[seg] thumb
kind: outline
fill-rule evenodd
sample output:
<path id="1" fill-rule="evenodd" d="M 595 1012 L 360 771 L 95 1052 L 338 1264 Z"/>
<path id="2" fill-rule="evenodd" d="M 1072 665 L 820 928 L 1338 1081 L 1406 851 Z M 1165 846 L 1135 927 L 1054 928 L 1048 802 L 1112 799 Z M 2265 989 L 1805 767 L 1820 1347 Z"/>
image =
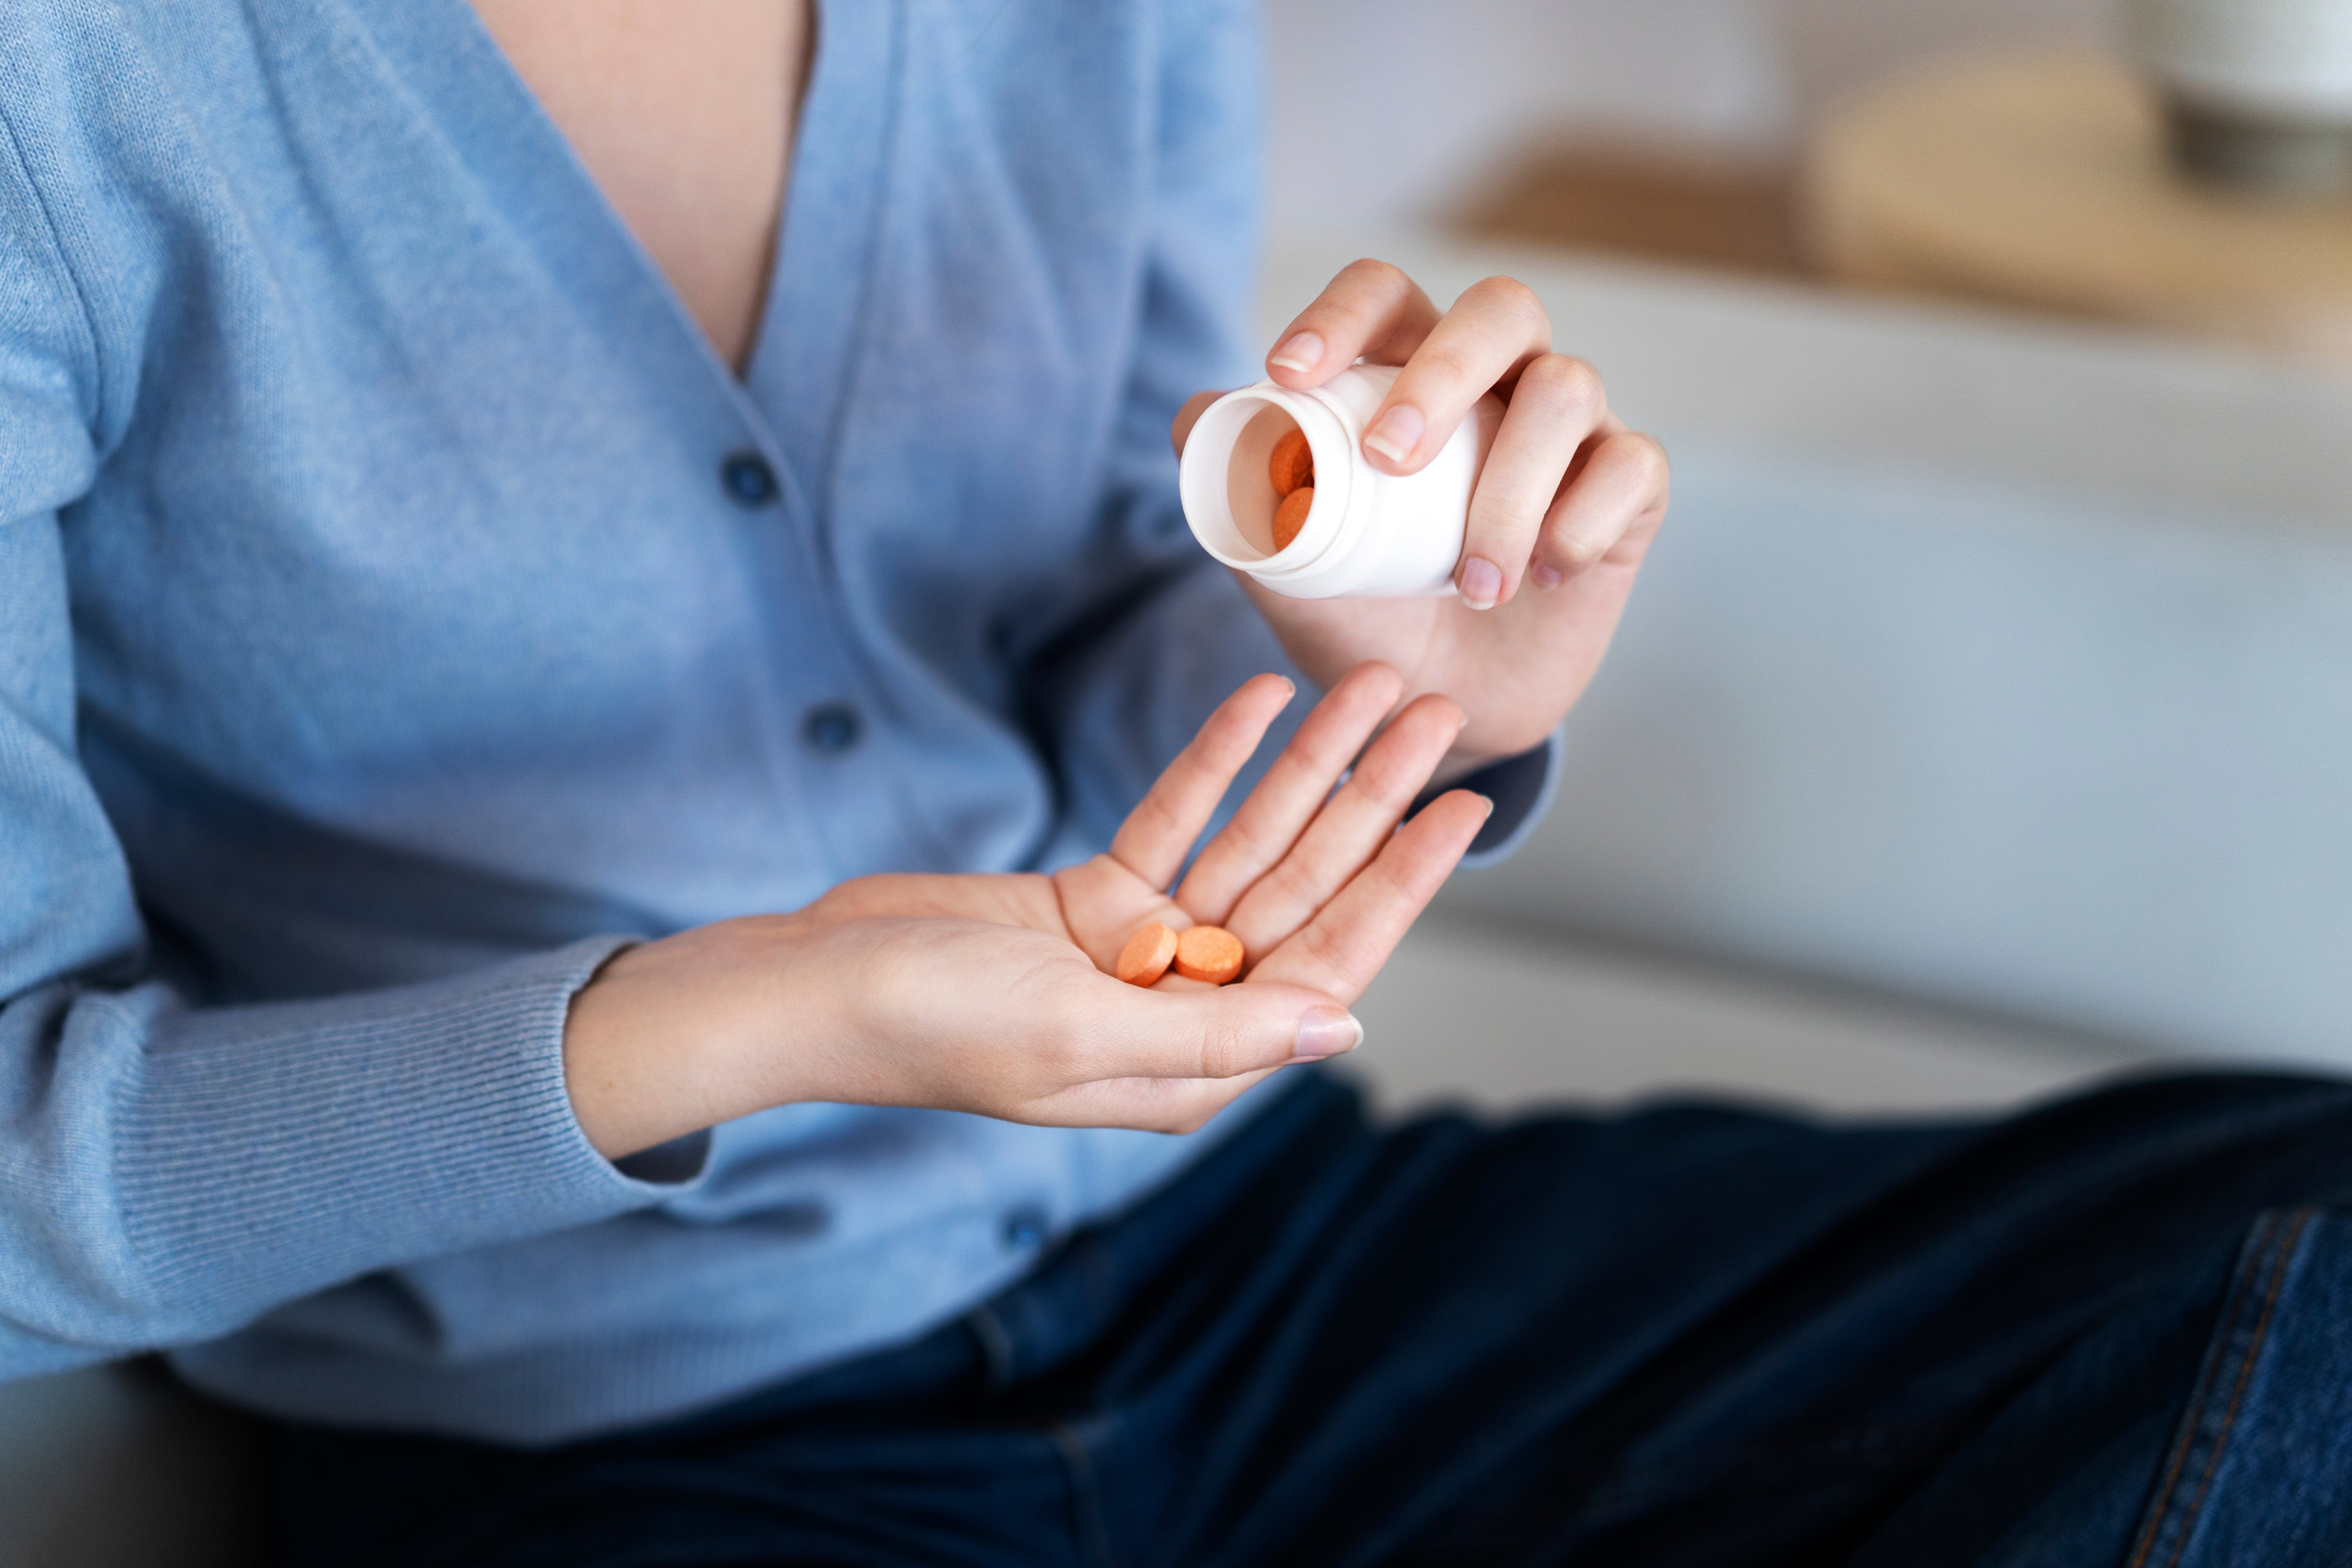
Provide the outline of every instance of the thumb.
<path id="1" fill-rule="evenodd" d="M 1124 1078 L 1223 1079 L 1265 1070 L 1302 1059 L 1319 1059 L 1352 1049 L 1363 1038 L 1362 1027 L 1346 1007 L 1328 995 L 1304 986 L 1274 983 L 1247 983 L 1213 987 L 1187 983 L 1144 989 L 1097 974 L 1099 984 L 1087 987 L 1085 1025 L 1077 1033 L 1075 1078 L 1088 1079 Z"/>
<path id="2" fill-rule="evenodd" d="M 1223 394 L 1213 389 L 1196 394 L 1183 404 L 1171 424 L 1171 442 L 1176 455 L 1181 458 L 1192 430 L 1203 412 Z"/>

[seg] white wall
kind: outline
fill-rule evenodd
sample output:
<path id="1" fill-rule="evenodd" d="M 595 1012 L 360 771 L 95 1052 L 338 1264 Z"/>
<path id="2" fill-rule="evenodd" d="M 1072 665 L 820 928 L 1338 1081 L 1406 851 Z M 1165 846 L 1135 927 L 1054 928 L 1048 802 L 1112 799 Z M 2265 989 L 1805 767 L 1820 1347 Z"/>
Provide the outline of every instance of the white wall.
<path id="1" fill-rule="evenodd" d="M 1820 107 L 1862 81 L 1939 56 L 1993 48 L 2097 43 L 2107 37 L 2116 0 L 1266 0 L 1274 101 L 1270 189 L 1278 226 L 1326 228 L 1393 225 L 1442 213 L 1495 159 L 1525 143 L 1568 132 L 1658 138 L 1767 160 L 1786 158 Z"/>

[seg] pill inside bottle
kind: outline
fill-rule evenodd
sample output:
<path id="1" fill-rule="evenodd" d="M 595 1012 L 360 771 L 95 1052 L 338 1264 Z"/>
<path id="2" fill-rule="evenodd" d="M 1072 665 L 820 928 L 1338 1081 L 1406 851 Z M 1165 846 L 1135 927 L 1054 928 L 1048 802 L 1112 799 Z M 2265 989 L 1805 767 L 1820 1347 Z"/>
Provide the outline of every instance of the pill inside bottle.
<path id="1" fill-rule="evenodd" d="M 1400 476 L 1371 468 L 1361 449 L 1363 436 L 1397 375 L 1397 367 L 1357 364 L 1314 389 L 1292 392 L 1267 381 L 1224 395 L 1204 411 L 1189 434 L 1180 464 L 1180 488 L 1185 516 L 1197 541 L 1210 555 L 1278 594 L 1298 597 L 1451 595 L 1465 534 L 1469 499 L 1504 410 L 1493 395 L 1480 399 L 1432 458 L 1414 474 Z"/>
<path id="2" fill-rule="evenodd" d="M 1276 441 L 1268 462 L 1268 479 L 1279 500 L 1271 521 L 1271 540 L 1276 552 L 1287 549 L 1304 527 L 1314 502 L 1314 464 L 1311 447 L 1304 432 L 1294 426 Z"/>
<path id="3" fill-rule="evenodd" d="M 1302 530 L 1312 508 L 1315 493 L 1312 485 L 1304 485 L 1285 494 L 1276 510 L 1271 526 L 1271 536 L 1276 552 L 1288 548 Z"/>
<path id="4" fill-rule="evenodd" d="M 1302 487 L 1312 487 L 1314 468 L 1311 447 L 1303 431 L 1294 427 L 1276 440 L 1269 460 L 1269 479 L 1276 496 L 1285 499 Z"/>

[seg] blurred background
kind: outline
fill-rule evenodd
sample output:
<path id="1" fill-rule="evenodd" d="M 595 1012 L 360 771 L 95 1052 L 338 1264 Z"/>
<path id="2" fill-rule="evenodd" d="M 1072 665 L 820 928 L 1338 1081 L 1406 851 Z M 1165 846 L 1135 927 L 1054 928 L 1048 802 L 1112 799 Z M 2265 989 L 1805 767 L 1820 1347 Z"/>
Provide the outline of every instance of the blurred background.
<path id="1" fill-rule="evenodd" d="M 1366 1004 L 1370 1040 L 1354 1062 L 1397 1108 L 1461 1098 L 1496 1108 L 1727 1090 L 1830 1114 L 1994 1110 L 2121 1071 L 2189 1060 L 2352 1065 L 2352 0 L 1267 0 L 1273 95 L 1267 336 L 1340 264 L 1367 253 L 1404 263 L 1442 303 L 1476 277 L 1508 271 L 1538 287 L 1562 346 L 1600 366 L 1620 414 L 1664 437 L 1677 462 L 1676 502 L 1608 668 L 1568 726 L 1570 765 L 1544 828 L 1505 867 L 1458 875 Z"/>
<path id="2" fill-rule="evenodd" d="M 1269 194 L 1283 220 L 1318 228 L 1458 222 L 1496 232 L 1609 245 L 1788 271 L 1798 265 L 1783 198 L 1808 137 L 1835 104 L 1891 77 L 1954 59 L 2024 51 L 2120 50 L 2123 23 L 2114 0 L 1265 0 L 1275 85 Z"/>
<path id="3" fill-rule="evenodd" d="M 1982 1113 L 2114 1075 L 2189 1062 L 2352 1067 L 2352 0 L 1265 0 L 1274 70 L 1265 335 L 1359 255 L 1402 263 L 1441 301 L 1496 271 L 1536 287 L 1566 348 L 1601 369 L 1619 411 L 1674 452 L 1677 499 L 1607 668 L 1567 726 L 1567 762 L 1549 817 L 1508 863 L 1455 878 L 1362 1005 L 1369 1041 L 1350 1062 L 1394 1110 L 1462 1100 L 1498 1111 L 1726 1092 L 1821 1115 Z M 0 1564 L 179 1568 L 252 1563 L 253 1436 L 133 1365 L 0 1388 Z"/>
<path id="4" fill-rule="evenodd" d="M 2352 363 L 2344 189 L 2352 177 L 2352 12 L 2339 0 L 1467 0 L 1438 7 L 1399 0 L 1268 0 L 1274 72 L 1269 196 L 1278 223 L 1312 231 L 1436 227 L 1462 235 L 1587 247 L 1769 276 L 1891 282 L 2127 319 L 2217 325 L 2339 363 Z M 2162 88 L 2199 107 L 2194 159 L 2209 177 L 2196 202 L 2163 178 Z M 2273 132 L 2315 125 L 2320 135 L 2252 153 L 2228 133 L 2251 121 Z"/>

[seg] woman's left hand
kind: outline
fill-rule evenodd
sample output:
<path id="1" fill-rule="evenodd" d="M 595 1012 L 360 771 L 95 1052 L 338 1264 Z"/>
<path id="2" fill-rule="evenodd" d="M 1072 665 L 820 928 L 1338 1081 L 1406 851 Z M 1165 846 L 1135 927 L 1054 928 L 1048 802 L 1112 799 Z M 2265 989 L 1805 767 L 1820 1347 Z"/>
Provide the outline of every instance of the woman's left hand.
<path id="1" fill-rule="evenodd" d="M 802 910 L 717 921 L 621 951 L 574 995 L 563 1032 L 566 1082 L 580 1125 L 596 1149 L 615 1158 L 769 1106 L 817 1101 L 951 1110 L 1038 1124 L 1190 1131 L 1271 1071 L 1353 1048 L 1362 1031 L 1348 1012 L 1487 819 L 1491 803 L 1454 790 L 1401 822 L 1459 729 L 1459 710 L 1436 695 L 1397 708 L 1402 680 L 1376 663 L 1349 672 L 1320 700 L 1224 827 L 1192 856 L 1196 840 L 1295 687 L 1276 674 L 1255 677 L 1217 710 L 1125 821 L 1107 852 L 1052 874 L 873 875 L 841 883 Z M 1221 988 L 1172 973 L 1146 991 L 1114 978 L 1121 947 L 1153 920 L 1179 931 L 1202 921 L 1224 927 L 1244 948 L 1240 984 Z"/>
<path id="2" fill-rule="evenodd" d="M 1230 786 L 1295 692 L 1291 681 L 1271 673 L 1253 678 L 1220 706 L 1126 819 L 1107 851 L 1050 874 L 876 874 L 842 882 L 800 913 L 816 924 L 882 917 L 952 917 L 1027 928 L 1069 942 L 1108 974 L 1134 931 L 1154 920 L 1178 931 L 1200 922 L 1223 926 L 1244 943 L 1245 978 L 1302 985 L 1351 1005 L 1466 848 L 1492 805 L 1467 792 L 1450 792 L 1402 824 L 1462 726 L 1459 709 L 1440 695 L 1400 704 L 1402 683 L 1392 668 L 1372 662 L 1345 673 L 1316 705 L 1226 826 L 1203 846 L 1197 842 Z M 1160 988 L 1188 988 L 1197 984 L 1169 973 Z"/>
<path id="3" fill-rule="evenodd" d="M 1586 362 L 1552 352 L 1551 323 L 1533 291 L 1510 278 L 1492 278 L 1473 286 L 1444 313 L 1398 268 L 1368 259 L 1346 268 L 1284 331 L 1265 362 L 1269 378 L 1291 391 L 1315 388 L 1360 358 L 1403 367 L 1363 437 L 1363 457 L 1379 472 L 1413 474 L 1433 458 L 1478 398 L 1492 391 L 1507 408 L 1471 503 L 1455 598 L 1294 600 L 1242 580 L 1292 659 L 1324 686 L 1365 660 L 1384 660 L 1406 679 L 1402 701 L 1439 692 L 1459 702 L 1469 721 L 1437 773 L 1440 783 L 1539 744 L 1577 700 L 1601 663 L 1641 563 L 1668 506 L 1668 462 L 1659 442 L 1627 428 L 1610 410 L 1600 376 Z M 1202 393 L 1185 405 L 1172 431 L 1180 453 L 1193 422 L 1217 394 Z"/>

